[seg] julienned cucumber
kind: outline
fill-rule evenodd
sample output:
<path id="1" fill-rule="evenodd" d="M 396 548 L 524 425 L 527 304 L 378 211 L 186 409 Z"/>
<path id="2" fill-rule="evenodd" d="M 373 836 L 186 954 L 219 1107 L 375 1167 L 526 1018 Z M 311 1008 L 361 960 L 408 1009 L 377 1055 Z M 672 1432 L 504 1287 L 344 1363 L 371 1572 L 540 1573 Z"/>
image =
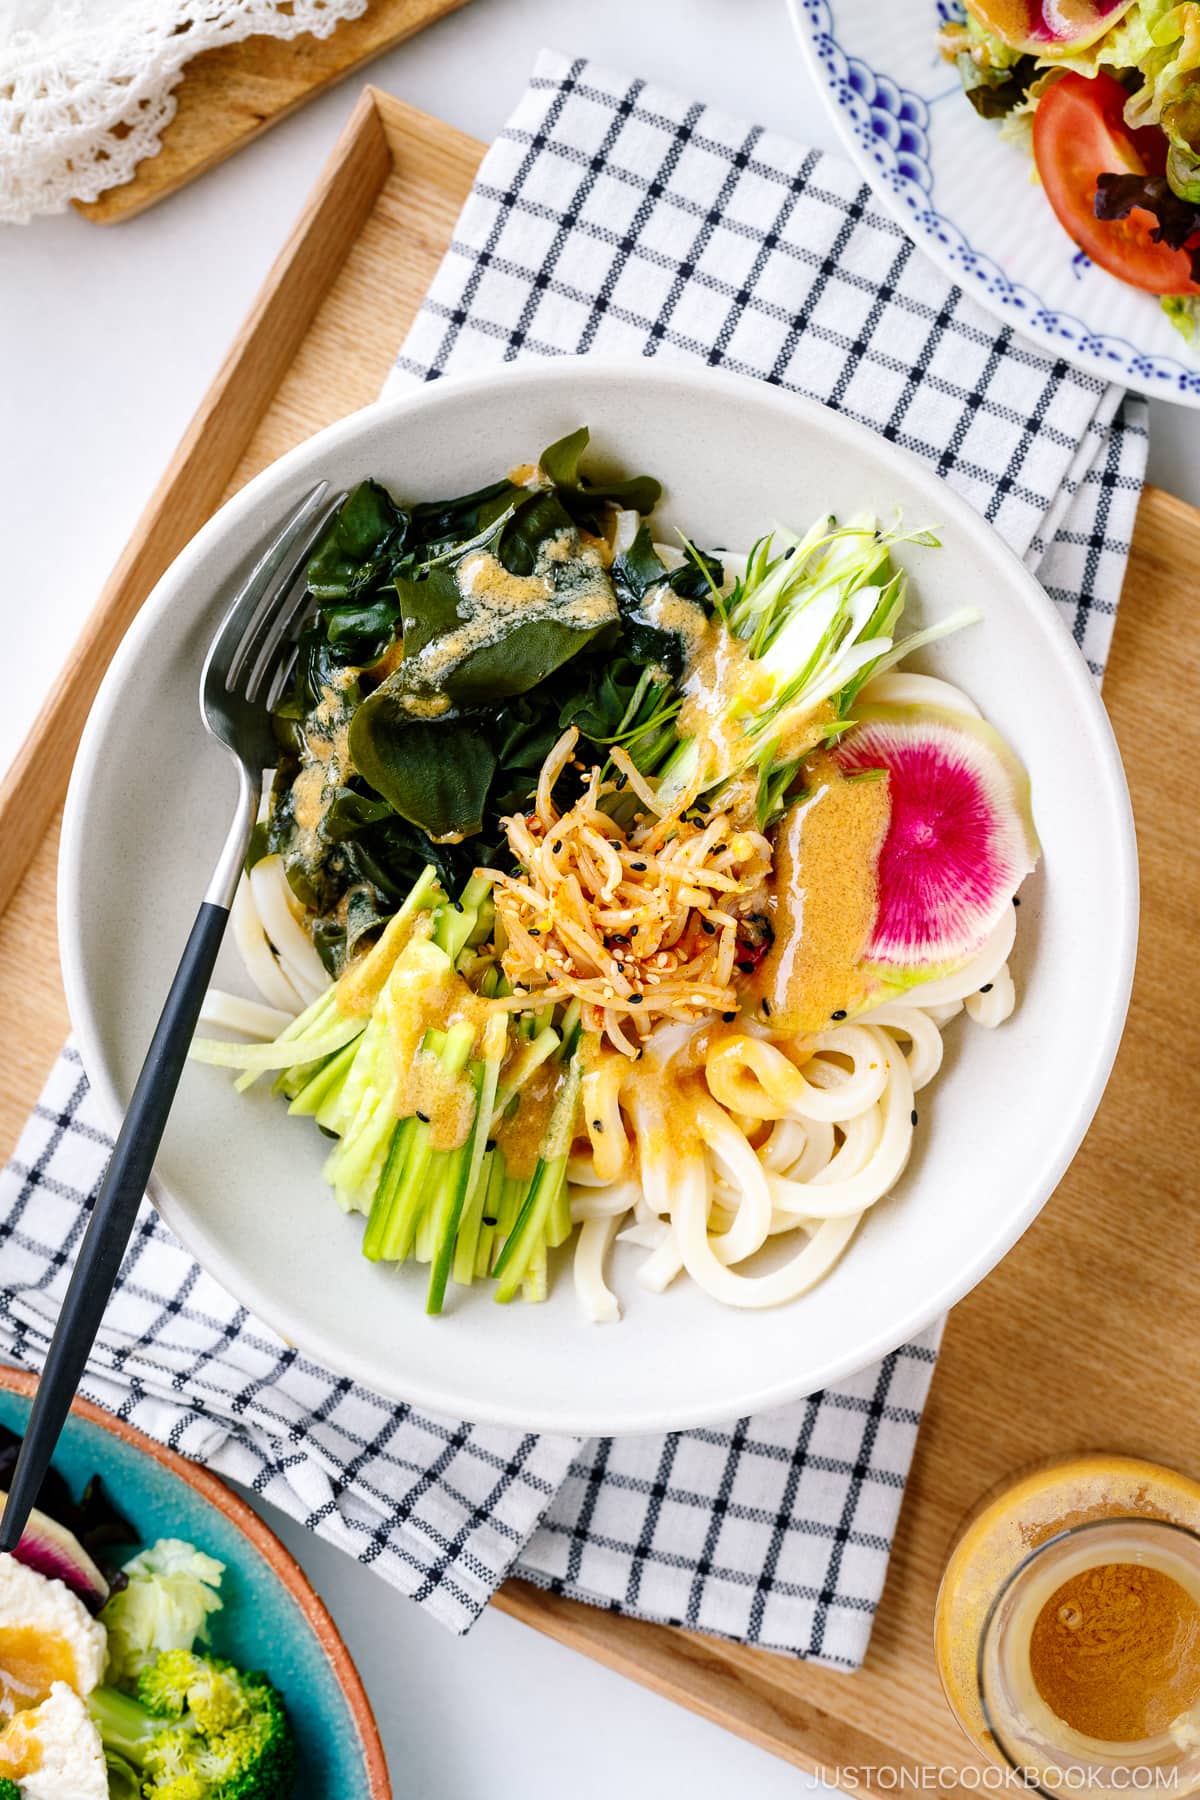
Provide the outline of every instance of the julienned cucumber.
<path id="1" fill-rule="evenodd" d="M 469 1114 L 463 1139 L 448 1149 L 435 1144 L 435 1126 L 398 1087 L 396 1053 L 429 990 L 470 969 L 479 945 L 494 929 L 489 880 L 472 877 L 456 902 L 445 893 L 432 867 L 425 871 L 374 947 L 270 1045 L 197 1045 L 198 1058 L 242 1070 L 239 1086 L 250 1086 L 264 1071 L 276 1074 L 275 1087 L 296 1115 L 312 1118 L 334 1140 L 324 1171 L 343 1209 L 366 1214 L 362 1251 L 371 1262 L 423 1261 L 430 1265 L 427 1311 L 441 1312 L 450 1280 L 464 1286 L 494 1273 L 497 1300 L 546 1297 L 548 1252 L 571 1233 L 566 1170 L 580 1088 L 577 1004 L 564 1009 L 557 1029 L 551 1009 L 525 1026 L 500 1007 L 480 1024 L 451 1010 L 445 1026 L 417 1027 L 416 1067 L 469 1095 Z M 511 1175 L 494 1134 L 536 1072 L 548 1065 L 562 1071 L 538 1166 L 530 1180 Z M 497 997 L 493 978 L 478 989 L 482 1000 Z M 397 1117 L 397 1103 L 414 1109 Z"/>
<path id="2" fill-rule="evenodd" d="M 426 1309 L 433 1314 L 441 1310 L 466 1204 L 485 1181 L 484 1161 L 501 1065 L 507 1041 L 507 1025 L 503 1015 L 494 1015 L 485 1026 L 482 1039 L 483 1059 L 474 1066 L 475 1113 L 470 1138 L 450 1155 L 443 1193 Z"/>

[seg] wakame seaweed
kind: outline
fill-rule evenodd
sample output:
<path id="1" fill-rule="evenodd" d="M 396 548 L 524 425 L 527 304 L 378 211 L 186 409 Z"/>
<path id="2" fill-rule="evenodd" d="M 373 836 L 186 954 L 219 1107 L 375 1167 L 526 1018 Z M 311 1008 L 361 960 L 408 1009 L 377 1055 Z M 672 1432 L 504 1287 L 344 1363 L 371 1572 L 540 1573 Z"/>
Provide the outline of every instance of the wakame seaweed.
<path id="1" fill-rule="evenodd" d="M 320 600 L 344 600 L 382 583 L 389 576 L 411 530 L 411 515 L 396 504 L 385 488 L 373 481 L 364 482 L 354 489 L 344 502 L 307 564 L 306 577 L 310 592 Z"/>
<path id="2" fill-rule="evenodd" d="M 619 609 L 625 626 L 625 651 L 639 664 L 656 664 L 677 679 L 681 674 L 685 658 L 685 645 L 679 633 L 654 622 L 645 612 L 645 603 L 656 587 L 666 587 L 686 598 L 706 604 L 723 579 L 723 567 L 713 555 L 692 550 L 684 564 L 670 573 L 654 547 L 648 527 L 641 525 L 631 545 L 614 560 L 612 576 Z"/>
<path id="3" fill-rule="evenodd" d="M 462 622 L 458 566 L 469 553 L 493 557 L 514 578 L 549 568 L 547 545 L 583 546 L 615 507 L 649 512 L 662 492 L 652 477 L 592 483 L 579 467 L 589 436 L 584 428 L 548 447 L 528 481 L 500 480 L 461 497 L 404 506 L 376 481 L 362 482 L 348 497 L 309 560 L 308 585 L 316 605 L 299 641 L 292 680 L 273 718 L 281 758 L 268 826 L 256 839 L 256 855 L 279 853 L 296 896 L 315 914 L 314 940 L 327 967 L 337 974 L 361 938 L 389 916 L 430 862 L 453 892 L 476 865 L 495 862 L 503 839 L 499 819 L 528 802 L 545 756 L 567 726 L 576 723 L 599 757 L 632 734 L 646 747 L 678 706 L 671 679 L 682 669 L 681 641 L 638 614 L 654 585 L 707 599 L 707 579 L 693 562 L 668 573 L 644 529 L 607 576 L 615 606 L 611 617 L 590 624 L 543 609 L 531 619 L 515 606 L 509 628 L 456 654 Z M 319 818 L 313 823 L 311 793 L 297 818 L 297 779 L 320 785 Z M 437 654 L 437 684 L 422 679 L 416 659 L 430 649 Z M 569 602 L 573 575 L 568 555 L 562 592 Z"/>
<path id="4" fill-rule="evenodd" d="M 598 484 L 581 472 L 580 463 L 589 442 L 588 428 L 582 427 L 547 448 L 539 460 L 540 468 L 575 521 L 595 528 L 609 505 L 646 515 L 652 512 L 661 497 L 661 483 L 648 475 Z"/>

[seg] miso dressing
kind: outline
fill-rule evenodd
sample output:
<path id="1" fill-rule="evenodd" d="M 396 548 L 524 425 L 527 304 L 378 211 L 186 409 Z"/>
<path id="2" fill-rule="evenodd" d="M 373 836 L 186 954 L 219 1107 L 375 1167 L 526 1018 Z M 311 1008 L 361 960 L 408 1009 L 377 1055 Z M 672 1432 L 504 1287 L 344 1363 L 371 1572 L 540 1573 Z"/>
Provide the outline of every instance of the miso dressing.
<path id="1" fill-rule="evenodd" d="M 814 1032 L 824 1029 L 836 1013 L 856 1010 L 867 997 L 867 983 L 859 965 L 874 921 L 877 901 L 875 865 L 891 812 L 887 780 L 866 781 L 844 777 L 828 753 L 818 753 L 806 764 L 807 794 L 786 813 L 777 827 L 768 907 L 775 940 L 751 986 L 755 998 L 768 1006 L 772 1026 L 779 1031 Z"/>
<path id="2" fill-rule="evenodd" d="M 1161 1734 L 1200 1700 L 1200 1604 L 1182 1583 L 1160 1569 L 1131 1562 L 1105 1562 L 1076 1573 L 1046 1600 L 1034 1623 L 1029 1646 L 1030 1673 L 1040 1698 L 1070 1730 L 1104 1742 L 1135 1742 Z"/>
<path id="3" fill-rule="evenodd" d="M 548 1127 L 561 1077 L 561 1070 L 555 1065 L 547 1063 L 538 1068 L 521 1091 L 515 1108 L 496 1130 L 495 1140 L 504 1157 L 506 1171 L 510 1176 L 527 1181 L 531 1179 L 539 1161 L 540 1148 Z"/>
<path id="4" fill-rule="evenodd" d="M 500 640 L 511 627 L 513 613 L 520 613 L 523 622 L 545 619 L 581 632 L 594 631 L 618 618 L 615 596 L 601 556 L 572 529 L 540 544 L 531 574 L 513 574 L 492 551 L 476 550 L 463 557 L 454 574 L 460 597 L 458 627 L 437 637 L 401 665 L 408 709 L 412 712 L 407 696 L 414 689 L 439 690 L 443 682 L 470 655 Z"/>

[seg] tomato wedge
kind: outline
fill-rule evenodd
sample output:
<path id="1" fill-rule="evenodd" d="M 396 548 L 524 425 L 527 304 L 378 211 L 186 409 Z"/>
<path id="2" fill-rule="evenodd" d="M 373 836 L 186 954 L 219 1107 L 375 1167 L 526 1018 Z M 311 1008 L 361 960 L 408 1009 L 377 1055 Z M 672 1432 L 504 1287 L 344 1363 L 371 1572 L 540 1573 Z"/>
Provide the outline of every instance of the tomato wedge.
<path id="1" fill-rule="evenodd" d="M 1200 293 L 1192 277 L 1189 253 L 1151 241 L 1154 215 L 1135 207 L 1124 220 L 1099 221 L 1093 212 L 1097 180 L 1102 173 L 1161 173 L 1165 166 L 1166 140 L 1156 126 L 1132 132 L 1122 120 L 1126 94 L 1119 81 L 1104 72 L 1090 78 L 1071 72 L 1056 80 L 1040 98 L 1033 120 L 1034 157 L 1048 199 L 1063 228 L 1095 264 L 1134 287 L 1157 294 Z"/>

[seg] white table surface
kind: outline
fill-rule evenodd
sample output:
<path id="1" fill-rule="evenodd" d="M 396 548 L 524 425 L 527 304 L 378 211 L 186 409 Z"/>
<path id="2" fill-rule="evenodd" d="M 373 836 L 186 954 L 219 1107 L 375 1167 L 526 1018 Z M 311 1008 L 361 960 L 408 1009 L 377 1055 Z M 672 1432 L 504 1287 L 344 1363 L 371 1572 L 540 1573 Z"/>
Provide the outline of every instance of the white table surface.
<path id="1" fill-rule="evenodd" d="M 8 649 L 18 646 L 0 711 L 0 770 L 10 761 L 280 246 L 357 96 L 357 77 L 322 98 L 179 195 L 130 223 L 102 230 L 71 215 L 0 230 L 0 542 L 0 622 Z M 492 1612 L 467 1640 L 455 1640 L 366 1571 L 261 1506 L 308 1570 L 347 1638 L 378 1712 L 399 1800 L 560 1800 L 610 1796 L 617 1781 L 626 1800 L 687 1794 L 698 1800 L 740 1791 L 771 1800 L 814 1785 L 787 1765 Z M 782 0 L 472 0 L 465 9 L 373 65 L 372 82 L 486 140 L 500 127 L 542 45 L 594 56 L 818 144 L 832 145 L 832 131 L 796 54 Z M 1153 403 L 1150 478 L 1200 505 L 1200 414 Z"/>

